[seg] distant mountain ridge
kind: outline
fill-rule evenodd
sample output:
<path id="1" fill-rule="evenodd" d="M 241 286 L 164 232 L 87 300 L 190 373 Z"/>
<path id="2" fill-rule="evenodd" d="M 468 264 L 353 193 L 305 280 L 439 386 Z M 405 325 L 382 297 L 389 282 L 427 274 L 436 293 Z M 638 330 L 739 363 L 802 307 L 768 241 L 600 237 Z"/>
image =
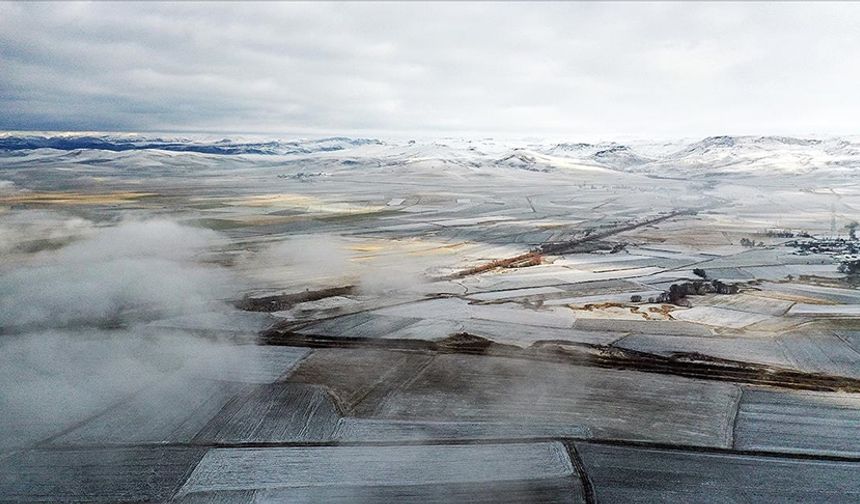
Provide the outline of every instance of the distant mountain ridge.
<path id="1" fill-rule="evenodd" d="M 336 137 L 299 141 L 288 141 L 244 142 L 225 139 L 214 141 L 201 141 L 185 139 L 172 139 L 116 136 L 108 135 L 64 135 L 60 136 L 16 135 L 0 136 L 0 151 L 9 151 L 43 149 L 52 149 L 68 151 L 87 149 L 104 150 L 118 152 L 136 150 L 159 150 L 175 152 L 191 152 L 224 155 L 253 154 L 273 155 L 282 154 L 300 154 L 335 151 L 362 145 L 375 144 L 382 145 L 378 139 Z"/>
<path id="2" fill-rule="evenodd" d="M 723 135 L 709 137 L 657 154 L 642 154 L 637 147 L 614 143 L 560 143 L 543 149 L 548 154 L 597 164 L 610 169 L 631 172 L 692 177 L 720 172 L 730 172 L 740 174 L 753 174 L 771 171 L 782 173 L 810 173 L 824 168 L 841 170 L 860 167 L 860 144 L 840 138 L 819 139 L 782 136 L 735 136 Z"/>
<path id="3" fill-rule="evenodd" d="M 359 166 L 366 163 L 393 166 L 401 164 L 437 164 L 467 168 L 494 167 L 539 172 L 551 172 L 555 170 L 608 170 L 652 176 L 705 177 L 720 173 L 732 173 L 743 176 L 771 173 L 792 174 L 811 174 L 823 169 L 845 171 L 860 168 L 860 141 L 846 138 L 800 138 L 784 136 L 710 136 L 697 141 L 661 143 L 634 142 L 630 144 L 611 142 L 586 143 L 578 142 L 518 144 L 514 142 L 459 139 L 384 142 L 373 138 L 354 138 L 341 136 L 313 139 L 281 140 L 256 140 L 149 137 L 141 134 L 65 134 L 0 132 L 0 153 L 44 149 L 60 150 L 73 154 L 89 150 L 116 152 L 155 150 L 180 153 L 185 152 L 212 155 L 275 155 L 328 157 L 330 162 Z M 358 149 L 367 146 L 380 148 Z"/>

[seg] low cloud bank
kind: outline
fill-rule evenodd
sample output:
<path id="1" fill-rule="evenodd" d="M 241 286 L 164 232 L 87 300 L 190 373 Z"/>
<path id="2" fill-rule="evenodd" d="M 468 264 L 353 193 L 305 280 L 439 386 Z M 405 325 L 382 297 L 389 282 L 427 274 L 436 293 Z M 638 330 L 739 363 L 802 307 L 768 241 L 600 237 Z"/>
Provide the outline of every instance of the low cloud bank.
<path id="1" fill-rule="evenodd" d="M 122 223 L 109 228 L 96 228 L 80 223 L 58 224 L 82 228 L 85 237 L 58 249 L 31 254 L 25 264 L 6 264 L 0 271 L 0 441 L 0 447 L 35 441 L 106 407 L 147 384 L 169 380 L 181 388 L 184 379 L 195 379 L 200 375 L 217 377 L 219 369 L 230 373 L 230 368 L 255 364 L 236 361 L 232 345 L 236 342 L 198 328 L 220 325 L 235 309 L 223 300 L 233 297 L 240 286 L 224 267 L 199 263 L 198 257 L 217 243 L 218 235 L 211 231 L 187 227 L 165 219 Z M 197 330 L 176 328 L 165 320 L 184 317 L 193 319 Z M 247 322 L 247 331 L 239 330 L 250 342 L 259 328 L 242 316 L 235 319 Z"/>
<path id="2" fill-rule="evenodd" d="M 36 328 L 58 328 L 72 326 L 119 326 L 198 311 L 229 293 L 226 273 L 219 268 L 202 266 L 193 262 L 194 255 L 204 250 L 217 237 L 213 232 L 184 227 L 169 221 L 127 222 L 118 226 L 101 230 L 90 237 L 54 251 L 38 253 L 31 265 L 14 269 L 0 279 L 0 325 L 7 333 Z"/>

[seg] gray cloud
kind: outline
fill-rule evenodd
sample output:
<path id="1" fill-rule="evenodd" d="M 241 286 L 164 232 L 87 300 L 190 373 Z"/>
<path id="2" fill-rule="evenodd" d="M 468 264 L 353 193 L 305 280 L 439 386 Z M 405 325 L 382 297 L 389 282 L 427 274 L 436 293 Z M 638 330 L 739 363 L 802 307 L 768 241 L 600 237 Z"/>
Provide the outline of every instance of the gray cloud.
<path id="1" fill-rule="evenodd" d="M 860 74 L 853 63 L 860 55 L 860 6 L 855 4 L 601 3 L 502 4 L 488 3 L 356 3 L 170 4 L 101 2 L 89 4 L 2 3 L 0 16 L 0 128 L 25 129 L 217 130 L 280 133 L 303 132 L 466 132 L 557 135 L 697 135 L 719 133 L 843 133 L 853 131 L 852 111 L 860 107 L 860 98 L 852 89 Z"/>

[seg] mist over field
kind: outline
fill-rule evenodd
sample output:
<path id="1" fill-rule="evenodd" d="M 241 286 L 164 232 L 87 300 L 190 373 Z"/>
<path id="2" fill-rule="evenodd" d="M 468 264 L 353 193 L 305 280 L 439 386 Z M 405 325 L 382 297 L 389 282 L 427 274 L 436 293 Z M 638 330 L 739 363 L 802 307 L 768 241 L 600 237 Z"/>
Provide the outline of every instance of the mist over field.
<path id="1" fill-rule="evenodd" d="M 2 330 L 2 420 L 4 444 L 18 445 L 30 436 L 29 428 L 44 433 L 44 428 L 76 421 L 157 380 L 173 379 L 179 373 L 193 374 L 201 369 L 255 364 L 251 362 L 237 362 L 230 354 L 230 340 L 198 336 L 189 331 L 156 329 L 153 325 L 172 317 L 202 314 L 214 318 L 229 316 L 231 308 L 225 301 L 235 289 L 235 279 L 222 268 L 194 263 L 194 257 L 209 248 L 218 235 L 212 231 L 186 227 L 169 220 L 123 221 L 112 226 L 96 226 L 87 220 L 59 218 L 23 233 L 11 226 L 4 233 L 8 250 L 16 250 L 26 238 L 64 236 L 74 241 L 59 248 L 34 252 L 27 264 L 4 265 L 0 279 L 0 326 Z"/>

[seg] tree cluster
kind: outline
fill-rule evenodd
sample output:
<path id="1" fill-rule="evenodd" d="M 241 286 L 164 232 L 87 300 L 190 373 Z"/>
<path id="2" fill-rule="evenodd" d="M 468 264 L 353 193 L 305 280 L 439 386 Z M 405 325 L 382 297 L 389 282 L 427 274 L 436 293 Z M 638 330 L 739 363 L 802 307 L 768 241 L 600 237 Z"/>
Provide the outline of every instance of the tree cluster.
<path id="1" fill-rule="evenodd" d="M 670 303 L 679 306 L 690 307 L 691 303 L 686 297 L 690 295 L 703 295 L 711 293 L 724 294 L 737 294 L 739 291 L 737 284 L 728 284 L 718 280 L 694 280 L 670 285 L 669 289 L 657 296 L 648 298 L 648 303 Z"/>
<path id="2" fill-rule="evenodd" d="M 860 259 L 854 259 L 852 260 L 847 260 L 842 262 L 839 267 L 838 270 L 843 273 L 851 275 L 860 274 Z"/>
<path id="3" fill-rule="evenodd" d="M 762 241 L 756 242 L 745 237 L 740 239 L 740 245 L 746 247 L 764 247 L 765 245 Z"/>

